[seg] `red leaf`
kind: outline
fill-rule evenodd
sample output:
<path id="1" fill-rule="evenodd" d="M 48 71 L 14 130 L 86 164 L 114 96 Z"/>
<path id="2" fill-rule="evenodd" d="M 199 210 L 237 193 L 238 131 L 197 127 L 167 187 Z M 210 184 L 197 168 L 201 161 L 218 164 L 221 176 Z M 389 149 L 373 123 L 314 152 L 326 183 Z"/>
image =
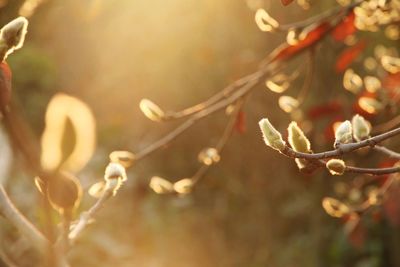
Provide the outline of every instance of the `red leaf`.
<path id="1" fill-rule="evenodd" d="M 399 90 L 400 90 L 400 72 L 393 74 L 389 74 L 383 79 L 382 84 L 382 88 L 386 89 L 391 97 L 393 97 L 397 95 Z"/>
<path id="2" fill-rule="evenodd" d="M 343 20 L 342 22 L 338 24 L 331 34 L 333 38 L 337 41 L 342 41 L 348 36 L 352 34 L 356 31 L 356 28 L 354 24 L 355 16 L 354 12 L 352 10 Z"/>
<path id="3" fill-rule="evenodd" d="M 0 65 L 0 109 L 2 109 L 8 105 L 10 101 L 11 97 L 11 80 L 12 74 L 10 69 L 8 65 L 4 60 Z"/>
<path id="4" fill-rule="evenodd" d="M 361 248 L 364 244 L 366 239 L 367 233 L 366 229 L 360 220 L 357 224 L 347 235 L 348 240 L 353 247 L 357 248 Z"/>
<path id="5" fill-rule="evenodd" d="M 316 25 L 314 29 L 310 30 L 305 38 L 297 43 L 296 45 L 289 45 L 285 43 L 274 50 L 271 54 L 271 62 L 279 60 L 285 60 L 299 53 L 305 49 L 315 44 L 332 28 L 330 24 L 326 22 L 323 22 L 317 25 Z"/>
<path id="6" fill-rule="evenodd" d="M 400 187 L 398 186 L 393 187 L 386 193 L 387 197 L 384 203 L 383 204 L 383 209 L 388 220 L 393 226 L 399 226 L 400 224 Z"/>
<path id="7" fill-rule="evenodd" d="M 343 112 L 343 105 L 336 101 L 332 101 L 332 102 L 325 103 L 321 105 L 318 105 L 314 106 L 308 110 L 308 117 L 313 120 L 325 117 L 327 116 L 336 115 Z"/>
<path id="8" fill-rule="evenodd" d="M 239 132 L 240 134 L 244 134 L 246 131 L 246 122 L 245 113 L 243 111 L 239 111 L 237 115 L 237 116 L 235 124 L 235 130 Z"/>
<path id="9" fill-rule="evenodd" d="M 348 67 L 359 55 L 365 48 L 366 44 L 365 40 L 361 40 L 355 45 L 346 49 L 344 52 L 342 52 L 336 62 L 336 66 L 335 68 L 338 73 L 344 72 Z"/>
<path id="10" fill-rule="evenodd" d="M 281 2 L 284 6 L 288 5 L 294 1 L 292 0 L 281 0 Z"/>

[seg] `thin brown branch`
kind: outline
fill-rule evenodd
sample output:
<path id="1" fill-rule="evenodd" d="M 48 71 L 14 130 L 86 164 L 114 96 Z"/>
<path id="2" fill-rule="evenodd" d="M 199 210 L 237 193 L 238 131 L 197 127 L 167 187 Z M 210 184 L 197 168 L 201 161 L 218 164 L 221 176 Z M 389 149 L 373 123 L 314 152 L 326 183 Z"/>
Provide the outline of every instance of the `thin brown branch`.
<path id="1" fill-rule="evenodd" d="M 222 99 L 230 95 L 234 90 L 239 88 L 246 84 L 251 79 L 254 74 L 250 74 L 230 84 L 219 92 L 215 94 L 205 101 L 180 111 L 172 112 L 174 111 L 167 111 L 164 116 L 162 120 L 169 120 L 183 118 L 194 114 L 205 109 L 218 102 Z"/>
<path id="2" fill-rule="evenodd" d="M 386 146 L 382 146 L 376 145 L 373 149 L 376 151 L 380 152 L 390 157 L 390 158 L 399 159 L 400 159 L 400 153 L 394 151 L 390 149 L 385 147 Z"/>
<path id="3" fill-rule="evenodd" d="M 337 19 L 337 15 L 338 16 L 345 15 L 349 10 L 351 10 L 366 0 L 360 0 L 345 6 L 339 6 L 339 5 L 333 8 L 327 10 L 317 15 L 304 20 L 292 23 L 280 25 L 277 29 L 279 31 L 283 31 L 285 32 L 292 29 L 299 29 L 304 28 L 313 24 L 317 22 L 329 21 L 333 19 Z"/>
<path id="4" fill-rule="evenodd" d="M 396 173 L 400 171 L 400 167 L 379 168 L 364 168 L 360 167 L 346 166 L 345 171 L 346 172 L 362 174 L 374 175 L 375 176 L 391 174 Z"/>
<path id="5" fill-rule="evenodd" d="M 237 118 L 237 116 L 245 100 L 243 99 L 239 99 L 235 105 L 234 110 L 230 115 L 230 118 L 227 123 L 224 131 L 216 146 L 217 147 L 215 147 L 220 155 L 222 151 L 233 132 Z M 200 181 L 202 177 L 204 177 L 205 174 L 213 165 L 214 164 L 208 165 L 203 164 L 197 171 L 193 176 L 192 179 L 193 183 L 196 183 Z"/>
<path id="6" fill-rule="evenodd" d="M 179 136 L 183 133 L 193 125 L 200 120 L 224 108 L 233 103 L 245 95 L 250 92 L 250 90 L 260 83 L 261 79 L 271 72 L 267 67 L 266 69 L 262 69 L 254 73 L 248 77 L 248 82 L 239 89 L 228 97 L 207 108 L 202 110 L 195 114 L 183 123 L 168 134 L 135 154 L 135 159 L 139 160 L 147 156 L 155 151 L 161 147 L 166 145 Z"/>
<path id="7" fill-rule="evenodd" d="M 349 153 L 364 147 L 373 147 L 379 143 L 385 140 L 393 137 L 400 134 L 400 127 L 379 135 L 369 138 L 359 142 L 350 143 L 346 144 L 339 144 L 338 149 L 323 152 L 310 154 L 307 153 L 297 152 L 292 149 L 286 145 L 284 149 L 280 152 L 286 156 L 292 158 L 300 158 L 312 160 L 331 158 L 337 157 L 347 153 Z"/>
<path id="8" fill-rule="evenodd" d="M 95 216 L 98 212 L 104 205 L 106 201 L 110 199 L 113 195 L 113 190 L 111 187 L 111 189 L 104 191 L 102 197 L 98 199 L 94 205 L 87 211 L 86 212 L 82 212 L 79 220 L 75 226 L 73 227 L 68 236 L 69 238 L 70 244 L 73 244 L 81 233 Z"/>
<path id="9" fill-rule="evenodd" d="M 49 242 L 37 228 L 27 219 L 22 215 L 11 201 L 2 185 L 0 185 L 0 213 L 8 220 L 27 238 L 31 241 L 32 246 L 34 246 L 37 250 L 43 254 L 47 252 L 50 245 Z"/>
<path id="10" fill-rule="evenodd" d="M 302 104 L 306 98 L 311 88 L 312 82 L 314 77 L 315 67 L 315 49 L 311 49 L 308 54 L 308 66 L 306 76 L 304 80 L 304 82 L 297 98 L 299 104 Z"/>

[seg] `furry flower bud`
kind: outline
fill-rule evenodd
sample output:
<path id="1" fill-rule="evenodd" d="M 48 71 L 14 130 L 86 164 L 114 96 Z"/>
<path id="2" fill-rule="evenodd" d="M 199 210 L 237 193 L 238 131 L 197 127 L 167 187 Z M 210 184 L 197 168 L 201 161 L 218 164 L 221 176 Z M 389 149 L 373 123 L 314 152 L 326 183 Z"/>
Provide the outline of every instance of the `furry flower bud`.
<path id="1" fill-rule="evenodd" d="M 153 121 L 158 122 L 162 120 L 164 116 L 165 115 L 163 110 L 157 105 L 153 102 L 147 99 L 142 99 L 139 105 L 141 110 L 147 118 Z"/>
<path id="2" fill-rule="evenodd" d="M 365 139 L 369 137 L 370 135 L 371 127 L 370 123 L 361 116 L 357 114 L 352 118 L 353 137 L 354 136 L 355 141 L 360 141 Z"/>
<path id="3" fill-rule="evenodd" d="M 339 218 L 344 216 L 345 215 L 349 214 L 350 210 L 348 206 L 342 202 L 336 199 L 328 197 L 325 197 L 322 202 L 322 205 L 324 209 L 330 216 Z"/>
<path id="4" fill-rule="evenodd" d="M 294 150 L 298 152 L 309 153 L 310 153 L 311 149 L 311 147 L 310 143 L 308 139 L 304 134 L 303 132 L 298 126 L 296 122 L 292 121 L 289 125 L 288 130 L 288 139 L 289 143 Z"/>
<path id="5" fill-rule="evenodd" d="M 1 29 L 0 36 L 0 54 L 1 62 L 4 58 L 15 50 L 21 48 L 23 45 L 25 37 L 27 30 L 28 22 L 26 18 L 22 17 L 18 17 L 7 24 Z"/>
<path id="6" fill-rule="evenodd" d="M 332 175 L 343 175 L 344 172 L 346 168 L 345 162 L 343 160 L 337 159 L 331 159 L 326 163 L 326 167 Z"/>
<path id="7" fill-rule="evenodd" d="M 119 189 L 123 182 L 127 180 L 127 175 L 125 169 L 121 164 L 112 162 L 111 161 L 106 168 L 104 178 L 106 182 L 105 189 L 103 190 L 108 191 L 112 191 L 114 195 L 115 195 L 118 189 Z"/>
<path id="8" fill-rule="evenodd" d="M 259 123 L 266 145 L 269 146 L 274 149 L 279 150 L 279 151 L 284 149 L 286 145 L 285 141 L 283 140 L 282 136 L 279 131 L 277 131 L 269 121 L 270 120 L 263 118 L 265 119 L 260 120 Z"/>
<path id="9" fill-rule="evenodd" d="M 346 120 L 339 125 L 335 132 L 335 144 L 339 144 L 342 143 L 342 144 L 351 142 L 352 140 L 352 126 L 350 122 L 351 121 Z"/>
<path id="10" fill-rule="evenodd" d="M 155 193 L 160 194 L 165 194 L 173 192 L 173 184 L 167 180 L 163 178 L 157 176 L 153 176 L 150 181 L 149 186 Z"/>

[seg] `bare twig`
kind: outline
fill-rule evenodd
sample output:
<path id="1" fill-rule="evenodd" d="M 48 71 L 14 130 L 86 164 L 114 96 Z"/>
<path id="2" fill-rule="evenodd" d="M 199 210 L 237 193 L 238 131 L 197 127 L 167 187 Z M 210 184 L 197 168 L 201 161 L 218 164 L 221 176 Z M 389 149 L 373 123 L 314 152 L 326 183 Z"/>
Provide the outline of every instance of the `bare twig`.
<path id="1" fill-rule="evenodd" d="M 380 152 L 390 157 L 390 158 L 399 159 L 400 159 L 400 153 L 394 151 L 390 149 L 385 147 L 386 146 L 382 146 L 376 145 L 373 149 L 376 151 Z"/>
<path id="2" fill-rule="evenodd" d="M 247 76 L 247 82 L 235 92 L 228 97 L 207 108 L 200 111 L 195 114 L 183 123 L 168 134 L 135 154 L 135 160 L 139 160 L 147 156 L 161 147 L 166 145 L 188 129 L 197 122 L 205 117 L 214 113 L 224 108 L 233 103 L 248 93 L 255 86 L 260 83 L 261 79 L 270 73 L 270 68 L 265 68 L 267 69 L 262 69 L 256 72 L 251 75 Z"/>
<path id="3" fill-rule="evenodd" d="M 3 186 L 0 184 L 0 213 L 7 219 L 26 237 L 31 241 L 33 246 L 40 252 L 45 255 L 50 245 L 49 242 L 38 229 L 21 214 L 11 201 L 8 196 Z"/>
<path id="4" fill-rule="evenodd" d="M 307 153 L 297 152 L 292 149 L 286 145 L 284 149 L 280 151 L 284 155 L 291 158 L 300 158 L 312 160 L 331 158 L 337 157 L 342 155 L 359 149 L 365 147 L 373 147 L 379 143 L 385 140 L 400 134 L 400 127 L 379 135 L 369 138 L 359 142 L 350 143 L 344 144 L 340 144 L 337 149 L 318 153 L 309 154 Z"/>
<path id="5" fill-rule="evenodd" d="M 70 244 L 73 244 L 79 235 L 86 227 L 94 217 L 97 213 L 104 205 L 105 202 L 113 196 L 113 190 L 111 187 L 111 189 L 104 191 L 102 197 L 98 199 L 96 203 L 87 211 L 82 213 L 79 220 L 75 226 L 73 227 L 68 236 L 70 241 Z"/>
<path id="6" fill-rule="evenodd" d="M 237 118 L 237 116 L 244 102 L 244 99 L 239 99 L 235 105 L 234 110 L 230 115 L 230 118 L 220 139 L 215 147 L 219 154 L 221 153 L 231 135 L 235 125 Z M 193 176 L 192 179 L 193 183 L 196 183 L 200 181 L 202 177 L 204 177 L 205 173 L 210 169 L 212 165 L 207 165 L 203 164 L 197 171 Z"/>
<path id="7" fill-rule="evenodd" d="M 337 19 L 337 15 L 340 18 L 344 15 L 350 10 L 364 2 L 366 0 L 359 0 L 344 7 L 339 5 L 331 9 L 325 11 L 317 15 L 302 21 L 287 24 L 281 25 L 276 29 L 279 31 L 285 31 L 285 32 L 292 29 L 297 29 L 304 28 L 313 24 L 317 22 L 328 21 L 332 20 L 333 19 Z"/>

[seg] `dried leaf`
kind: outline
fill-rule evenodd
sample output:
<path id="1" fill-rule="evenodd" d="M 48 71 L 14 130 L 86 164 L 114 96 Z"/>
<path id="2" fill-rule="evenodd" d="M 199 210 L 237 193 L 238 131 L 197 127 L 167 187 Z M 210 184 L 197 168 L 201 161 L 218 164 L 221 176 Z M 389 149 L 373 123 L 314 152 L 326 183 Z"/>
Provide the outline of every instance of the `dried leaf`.
<path id="1" fill-rule="evenodd" d="M 76 98 L 62 93 L 58 93 L 51 99 L 46 111 L 45 120 L 46 125 L 41 140 L 42 151 L 41 156 L 41 164 L 44 169 L 51 171 L 55 170 L 59 167 L 64 170 L 76 173 L 85 166 L 93 154 L 95 147 L 96 134 L 95 133 L 95 120 L 92 113 L 86 104 Z M 71 132 L 67 133 L 68 127 L 70 127 Z"/>

